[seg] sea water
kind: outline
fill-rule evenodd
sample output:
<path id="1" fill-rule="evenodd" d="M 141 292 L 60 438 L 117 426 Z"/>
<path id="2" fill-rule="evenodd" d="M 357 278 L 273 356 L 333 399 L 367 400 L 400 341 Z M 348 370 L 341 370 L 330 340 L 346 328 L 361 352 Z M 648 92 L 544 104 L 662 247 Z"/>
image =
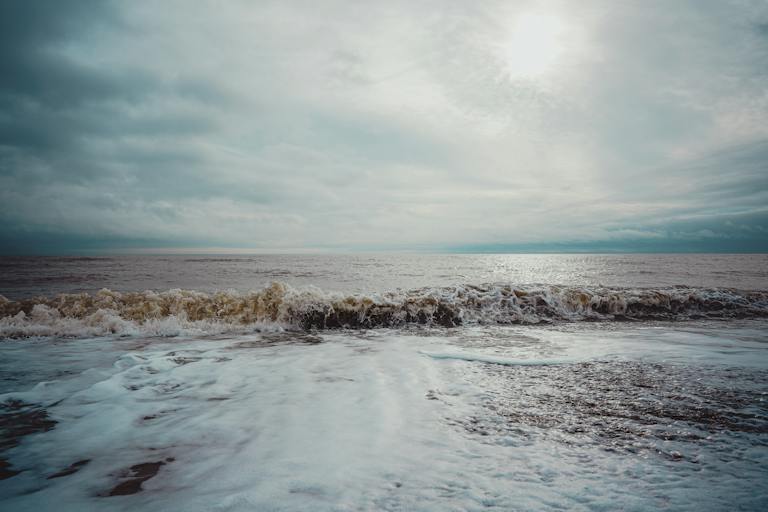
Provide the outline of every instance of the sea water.
<path id="1" fill-rule="evenodd" d="M 768 504 L 768 273 L 767 256 L 429 255 L 183 257 L 179 256 L 1 259 L 0 380 L 0 507 L 4 510 L 688 510 L 764 510 Z"/>

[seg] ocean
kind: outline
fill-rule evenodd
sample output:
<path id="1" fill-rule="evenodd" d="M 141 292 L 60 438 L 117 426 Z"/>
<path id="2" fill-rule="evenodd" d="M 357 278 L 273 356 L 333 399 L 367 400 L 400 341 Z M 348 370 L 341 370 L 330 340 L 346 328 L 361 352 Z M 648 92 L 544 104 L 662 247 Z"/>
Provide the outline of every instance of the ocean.
<path id="1" fill-rule="evenodd" d="M 697 510 L 766 510 L 768 506 L 768 255 L 537 255 L 403 254 L 223 255 L 219 254 L 0 258 L 0 509 L 12 511 L 194 511 Z"/>

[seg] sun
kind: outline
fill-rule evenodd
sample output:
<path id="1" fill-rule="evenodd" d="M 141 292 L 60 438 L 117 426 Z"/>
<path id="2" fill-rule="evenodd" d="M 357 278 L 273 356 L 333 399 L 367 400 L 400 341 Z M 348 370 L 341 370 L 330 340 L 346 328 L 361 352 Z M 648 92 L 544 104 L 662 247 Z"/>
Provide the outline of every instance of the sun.
<path id="1" fill-rule="evenodd" d="M 501 57 L 505 64 L 507 73 L 511 79 L 535 79 L 547 74 L 553 70 L 559 58 L 565 49 L 564 38 L 567 26 L 562 19 L 554 15 L 537 13 L 524 13 L 516 18 L 505 41 L 501 44 Z"/>

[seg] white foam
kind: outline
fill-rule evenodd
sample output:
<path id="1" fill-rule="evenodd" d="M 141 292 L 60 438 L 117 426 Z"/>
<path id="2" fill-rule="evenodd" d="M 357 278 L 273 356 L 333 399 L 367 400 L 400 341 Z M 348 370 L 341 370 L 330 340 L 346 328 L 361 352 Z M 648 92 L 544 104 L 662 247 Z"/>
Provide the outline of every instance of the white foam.
<path id="1" fill-rule="evenodd" d="M 495 357 L 469 350 L 460 351 L 447 338 L 407 336 L 379 331 L 360 338 L 350 334 L 323 333 L 322 343 L 311 345 L 272 345 L 260 334 L 224 340 L 159 340 L 141 349 L 126 340 L 105 344 L 80 339 L 64 344 L 37 342 L 34 351 L 26 340 L 2 343 L 0 365 L 27 368 L 41 361 L 50 369 L 62 364 L 62 358 L 90 359 L 94 350 L 113 350 L 111 361 L 90 362 L 91 369 L 0 396 L 46 405 L 52 418 L 59 422 L 52 431 L 30 436 L 5 455 L 22 474 L 0 482 L 0 498 L 5 509 L 17 512 L 56 510 L 62 512 L 103 509 L 119 511 L 154 510 L 216 511 L 289 510 L 337 511 L 342 510 L 607 510 L 619 503 L 631 510 L 653 508 L 661 495 L 671 510 L 687 510 L 697 500 L 718 508 L 730 502 L 750 505 L 765 491 L 765 452 L 755 451 L 748 436 L 733 447 L 749 451 L 749 458 L 724 468 L 717 460 L 702 458 L 702 464 L 666 463 L 609 452 L 587 442 L 567 444 L 532 436 L 522 425 L 520 435 L 502 437 L 471 435 L 457 423 L 474 417 L 481 425 L 495 421 L 477 405 L 506 384 L 507 374 L 481 365 L 443 364 L 443 357 L 507 364 L 538 364 L 572 359 L 557 357 L 561 350 L 543 342 L 537 358 L 528 340 L 521 340 L 528 359 L 519 358 L 513 345 Z M 97 496 L 113 487 L 130 465 L 174 458 L 135 495 L 109 498 Z M 83 458 L 92 461 L 73 475 L 48 481 L 45 477 Z M 575 340 L 558 330 L 560 343 L 578 345 L 601 337 L 582 331 Z M 703 344 L 682 347 L 687 351 L 711 349 Z M 532 336 L 546 336 L 551 331 L 533 328 Z M 719 456 L 702 443 L 704 455 Z M 628 345 L 638 343 L 617 333 Z M 766 350 L 755 348 L 754 360 Z"/>

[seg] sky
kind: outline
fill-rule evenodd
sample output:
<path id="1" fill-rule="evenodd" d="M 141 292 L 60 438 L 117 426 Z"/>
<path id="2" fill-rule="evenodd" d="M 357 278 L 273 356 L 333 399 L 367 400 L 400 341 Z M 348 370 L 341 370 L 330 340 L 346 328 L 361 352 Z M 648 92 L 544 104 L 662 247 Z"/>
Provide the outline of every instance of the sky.
<path id="1" fill-rule="evenodd" d="M 40 254 L 139 251 L 512 251 L 663 251 L 768 252 L 768 2 L 744 0 L 424 1 L 82 1 L 0 1 L 0 254 Z"/>

